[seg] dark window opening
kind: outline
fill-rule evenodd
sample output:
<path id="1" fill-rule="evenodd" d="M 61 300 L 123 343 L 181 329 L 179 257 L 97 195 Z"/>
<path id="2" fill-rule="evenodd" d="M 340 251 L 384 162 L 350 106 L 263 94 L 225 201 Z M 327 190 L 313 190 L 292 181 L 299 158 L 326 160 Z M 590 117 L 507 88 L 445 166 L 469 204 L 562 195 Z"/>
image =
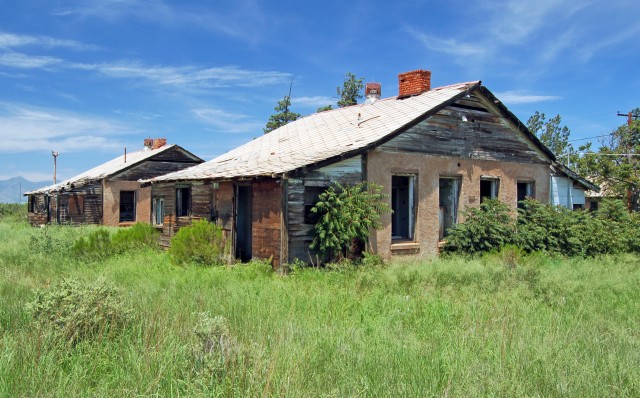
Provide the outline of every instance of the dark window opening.
<path id="1" fill-rule="evenodd" d="M 584 209 L 584 205 L 582 204 L 573 204 L 573 210 L 582 210 Z"/>
<path id="2" fill-rule="evenodd" d="M 35 196 L 31 195 L 32 196 L 28 196 L 28 212 L 33 213 L 37 213 L 36 198 Z"/>
<path id="3" fill-rule="evenodd" d="M 191 187 L 182 187 L 176 189 L 176 217 L 182 217 L 189 216 L 191 211 Z"/>
<path id="4" fill-rule="evenodd" d="M 448 235 L 448 230 L 458 222 L 458 206 L 459 202 L 460 180 L 456 178 L 440 178 L 439 183 L 439 236 L 441 240 Z"/>
<path id="5" fill-rule="evenodd" d="M 396 175 L 392 177 L 392 190 L 391 194 L 392 208 L 392 239 L 396 240 L 401 239 L 414 240 L 415 218 L 416 211 L 415 206 L 415 176 L 406 176 Z"/>
<path id="6" fill-rule="evenodd" d="M 135 191 L 120 191 L 120 211 L 119 222 L 126 222 L 135 221 Z"/>
<path id="7" fill-rule="evenodd" d="M 327 188 L 325 187 L 305 186 L 304 191 L 304 224 L 311 224 L 315 225 L 318 221 L 320 216 L 319 213 L 313 213 L 311 210 L 317 203 L 319 200 L 319 196 L 326 191 Z"/>
<path id="8" fill-rule="evenodd" d="M 534 182 L 517 182 L 517 208 L 523 208 L 523 204 L 521 202 L 528 198 L 534 198 Z"/>
<path id="9" fill-rule="evenodd" d="M 595 200 L 591 200 L 590 203 L 589 210 L 593 212 L 593 211 L 597 211 L 598 209 L 599 202 Z"/>
<path id="10" fill-rule="evenodd" d="M 498 196 L 499 180 L 495 179 L 481 179 L 480 184 L 480 193 L 481 203 L 488 199 L 496 199 Z"/>

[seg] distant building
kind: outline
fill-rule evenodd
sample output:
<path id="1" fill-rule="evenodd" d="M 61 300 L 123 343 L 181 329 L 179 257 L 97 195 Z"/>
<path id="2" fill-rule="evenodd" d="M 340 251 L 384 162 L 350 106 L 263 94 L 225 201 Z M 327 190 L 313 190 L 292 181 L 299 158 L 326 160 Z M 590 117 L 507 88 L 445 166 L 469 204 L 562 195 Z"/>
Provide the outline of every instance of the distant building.
<path id="1" fill-rule="evenodd" d="M 42 225 L 51 223 L 68 224 L 98 224 L 114 226 L 127 225 L 140 221 L 151 223 L 151 209 L 150 188 L 141 188 L 138 180 L 145 179 L 180 170 L 203 162 L 203 160 L 177 145 L 166 145 L 166 139 L 145 139 L 145 150 L 127 153 L 112 160 L 65 181 L 25 193 L 28 198 L 28 210 L 29 222 L 33 225 Z"/>

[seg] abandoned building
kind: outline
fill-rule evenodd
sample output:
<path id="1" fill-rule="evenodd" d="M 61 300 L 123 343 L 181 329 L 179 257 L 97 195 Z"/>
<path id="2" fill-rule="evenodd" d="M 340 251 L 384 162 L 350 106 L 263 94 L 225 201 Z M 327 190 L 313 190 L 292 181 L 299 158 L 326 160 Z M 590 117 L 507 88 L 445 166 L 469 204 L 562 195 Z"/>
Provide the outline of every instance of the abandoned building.
<path id="1" fill-rule="evenodd" d="M 150 188 L 141 188 L 138 180 L 150 178 L 189 167 L 203 162 L 203 160 L 177 145 L 166 145 L 166 139 L 144 139 L 144 150 L 125 154 L 74 177 L 56 184 L 25 193 L 28 198 L 28 212 L 29 222 L 33 225 L 43 225 L 51 223 L 68 224 L 100 224 L 112 226 L 124 226 L 139 222 L 151 222 L 151 209 Z"/>
<path id="2" fill-rule="evenodd" d="M 434 254 L 450 228 L 461 220 L 462 211 L 469 206 L 477 206 L 486 198 L 497 198 L 516 209 L 519 200 L 531 197 L 546 203 L 565 200 L 566 195 L 584 198 L 584 190 L 597 188 L 557 162 L 556 157 L 479 81 L 456 84 L 431 89 L 431 73 L 423 69 L 399 74 L 399 96 L 382 99 L 380 83 L 368 83 L 365 89 L 367 100 L 362 104 L 317 113 L 299 119 L 202 164 L 145 181 L 150 186 L 153 205 L 153 223 L 162 229 L 165 246 L 178 229 L 196 219 L 209 219 L 222 227 L 236 257 L 242 260 L 253 258 L 271 258 L 276 265 L 298 259 L 309 262 L 315 219 L 310 211 L 320 194 L 334 181 L 342 183 L 374 182 L 382 186 L 394 213 L 382 216 L 382 229 L 372 232 L 370 239 L 372 249 L 384 258 L 399 254 Z"/>

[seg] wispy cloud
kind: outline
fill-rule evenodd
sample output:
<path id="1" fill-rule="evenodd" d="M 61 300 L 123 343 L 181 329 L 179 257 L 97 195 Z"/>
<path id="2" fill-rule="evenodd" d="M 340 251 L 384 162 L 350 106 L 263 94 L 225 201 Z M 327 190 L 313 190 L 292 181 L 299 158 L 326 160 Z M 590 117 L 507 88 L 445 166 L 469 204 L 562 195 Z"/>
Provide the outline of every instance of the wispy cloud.
<path id="1" fill-rule="evenodd" d="M 191 28 L 195 27 L 253 43 L 260 41 L 264 37 L 260 33 L 271 29 L 278 24 L 277 16 L 269 15 L 268 9 L 264 9 L 254 0 L 219 1 L 210 3 L 205 7 L 198 7 L 191 5 L 176 6 L 168 4 L 162 0 L 105 0 L 97 2 L 78 1 L 65 4 L 65 8 L 54 14 L 63 17 L 98 18 L 111 22 L 115 22 L 131 18 L 172 28 Z"/>
<path id="2" fill-rule="evenodd" d="M 93 50 L 97 49 L 97 46 L 83 43 L 73 40 L 58 39 L 46 36 L 18 35 L 20 34 L 6 33 L 0 32 L 0 48 L 6 48 L 4 49 L 31 46 L 50 48 L 63 48 L 75 50 Z"/>
<path id="3" fill-rule="evenodd" d="M 304 96 L 300 97 L 296 97 L 292 98 L 292 104 L 295 105 L 314 107 L 317 107 L 329 105 L 335 105 L 337 100 L 334 98 L 326 96 Z"/>
<path id="4" fill-rule="evenodd" d="M 22 69 L 47 69 L 53 66 L 59 66 L 65 64 L 64 60 L 56 57 L 46 56 L 36 56 L 13 52 L 11 53 L 0 54 L 0 65 Z"/>
<path id="5" fill-rule="evenodd" d="M 465 57 L 469 56 L 482 55 L 487 52 L 487 48 L 480 45 L 460 42 L 455 39 L 443 39 L 429 35 L 412 28 L 407 28 L 408 33 L 418 40 L 429 49 L 435 51 L 456 56 L 461 56 Z"/>
<path id="6" fill-rule="evenodd" d="M 108 150 L 121 147 L 121 143 L 113 141 L 112 136 L 134 132 L 134 129 L 124 125 L 120 122 L 99 117 L 82 115 L 56 109 L 29 106 L 18 104 L 0 103 L 0 139 L 3 144 L 0 148 L 0 152 L 10 153 L 27 152 L 37 150 L 48 150 L 54 148 L 59 151 L 72 152 L 90 148 L 93 149 Z"/>
<path id="7" fill-rule="evenodd" d="M 214 127 L 222 133 L 247 133 L 251 132 L 256 133 L 261 133 L 264 126 L 264 123 L 256 121 L 247 115 L 230 112 L 221 109 L 211 108 L 198 108 L 192 110 L 193 113 L 197 118 L 205 123 Z"/>
<path id="8" fill-rule="evenodd" d="M 539 95 L 529 94 L 518 91 L 506 91 L 504 92 L 496 93 L 496 96 L 504 102 L 508 104 L 520 104 L 535 103 L 551 101 L 558 100 L 562 98 L 558 96 L 548 95 Z"/>

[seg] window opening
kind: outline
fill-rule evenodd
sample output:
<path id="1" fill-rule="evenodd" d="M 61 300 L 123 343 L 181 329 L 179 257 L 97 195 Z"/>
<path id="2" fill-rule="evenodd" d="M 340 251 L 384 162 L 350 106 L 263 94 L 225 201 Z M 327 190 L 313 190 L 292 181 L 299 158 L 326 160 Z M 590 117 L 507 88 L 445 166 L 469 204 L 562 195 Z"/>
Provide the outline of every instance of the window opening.
<path id="1" fill-rule="evenodd" d="M 154 220 L 153 218 L 154 225 L 159 225 L 159 226 L 163 225 L 164 217 L 164 197 L 155 197 L 153 201 L 153 209 Z"/>
<path id="2" fill-rule="evenodd" d="M 135 191 L 120 191 L 120 211 L 119 222 L 126 222 L 135 221 Z"/>
<path id="3" fill-rule="evenodd" d="M 318 221 L 320 216 L 319 213 L 314 213 L 310 210 L 316 205 L 319 200 L 319 196 L 326 191 L 327 187 L 308 186 L 304 186 L 304 224 L 311 224 L 315 225 Z"/>
<path id="4" fill-rule="evenodd" d="M 191 208 L 191 187 L 182 187 L 176 189 L 176 216 L 179 217 L 189 216 Z"/>
<path id="5" fill-rule="evenodd" d="M 439 183 L 439 236 L 441 240 L 448 235 L 448 230 L 458 222 L 458 209 L 460 185 L 460 179 L 456 178 L 440 178 Z"/>
<path id="6" fill-rule="evenodd" d="M 481 204 L 484 200 L 491 199 L 495 199 L 498 197 L 499 181 L 498 179 L 481 179 L 480 184 L 480 192 Z"/>
<path id="7" fill-rule="evenodd" d="M 415 206 L 415 185 L 416 175 L 394 175 L 392 178 L 392 190 L 391 194 L 392 206 L 392 239 L 403 239 L 414 240 L 414 235 L 416 209 Z"/>
<path id="8" fill-rule="evenodd" d="M 517 182 L 517 207 L 522 209 L 523 205 L 521 202 L 528 198 L 534 198 L 534 182 Z"/>

